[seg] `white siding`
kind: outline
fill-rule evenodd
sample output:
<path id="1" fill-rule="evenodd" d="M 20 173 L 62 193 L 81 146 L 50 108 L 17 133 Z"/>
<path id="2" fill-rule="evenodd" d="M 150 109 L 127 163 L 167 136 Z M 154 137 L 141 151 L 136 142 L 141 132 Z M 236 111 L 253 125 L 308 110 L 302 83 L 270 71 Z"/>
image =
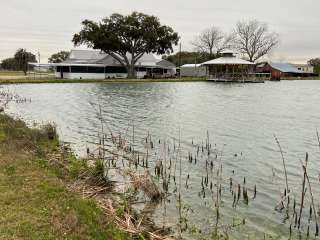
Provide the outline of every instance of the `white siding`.
<path id="1" fill-rule="evenodd" d="M 60 72 L 55 71 L 55 76 L 56 78 L 60 78 Z"/>
<path id="2" fill-rule="evenodd" d="M 126 73 L 81 73 L 76 73 L 64 72 L 63 74 L 63 78 L 66 79 L 104 79 L 123 78 L 127 78 L 128 74 Z M 145 75 L 147 75 L 147 72 L 137 72 L 137 78 L 140 79 L 144 78 Z M 167 75 L 174 76 L 176 72 L 175 69 L 168 69 Z M 61 73 L 56 71 L 55 72 L 55 77 L 57 78 L 61 78 Z"/>
<path id="3" fill-rule="evenodd" d="M 63 73 L 63 77 L 67 79 L 105 79 L 105 74 L 103 73 Z M 60 77 L 60 73 L 58 73 L 59 76 L 57 77 Z"/>
<path id="4" fill-rule="evenodd" d="M 105 78 L 108 78 L 106 79 L 111 78 L 109 79 L 116 78 L 127 78 L 128 74 L 126 73 L 106 73 L 105 76 Z"/>

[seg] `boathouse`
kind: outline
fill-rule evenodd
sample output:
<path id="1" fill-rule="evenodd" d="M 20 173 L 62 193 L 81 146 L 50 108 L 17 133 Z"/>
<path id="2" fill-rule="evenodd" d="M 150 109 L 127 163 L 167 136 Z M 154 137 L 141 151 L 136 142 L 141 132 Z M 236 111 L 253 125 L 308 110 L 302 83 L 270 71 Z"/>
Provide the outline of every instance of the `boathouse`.
<path id="1" fill-rule="evenodd" d="M 318 75 L 310 72 L 308 72 L 304 71 L 300 69 L 299 69 L 292 64 L 288 63 L 284 63 L 266 62 L 262 62 L 264 63 L 259 63 L 256 68 L 256 72 L 259 73 L 270 73 L 271 75 L 271 79 L 276 80 L 286 79 L 291 78 L 299 78 L 316 76 Z"/>
<path id="2" fill-rule="evenodd" d="M 248 80 L 252 79 L 252 76 L 255 75 L 254 70 L 254 63 L 244 60 L 235 56 L 234 52 L 230 50 L 222 52 L 222 57 L 218 58 L 202 63 L 202 66 L 206 66 L 206 73 L 208 80 L 217 81 L 241 81 Z"/>
<path id="3" fill-rule="evenodd" d="M 126 68 L 121 65 L 118 61 L 111 56 L 100 51 L 90 50 L 72 50 L 68 58 L 64 62 L 60 63 L 52 64 L 54 66 L 56 78 L 75 79 L 97 79 L 120 78 L 127 78 L 128 74 Z M 137 61 L 135 69 L 137 78 L 166 78 L 175 76 L 176 72 L 176 66 L 172 63 L 166 60 L 158 59 L 152 54 L 145 54 Z"/>

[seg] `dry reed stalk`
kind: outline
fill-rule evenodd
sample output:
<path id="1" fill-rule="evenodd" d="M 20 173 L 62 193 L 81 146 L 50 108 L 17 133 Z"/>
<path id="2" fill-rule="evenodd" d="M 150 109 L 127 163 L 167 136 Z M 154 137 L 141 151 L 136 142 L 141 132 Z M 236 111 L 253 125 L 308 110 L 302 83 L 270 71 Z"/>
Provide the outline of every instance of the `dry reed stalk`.
<path id="1" fill-rule="evenodd" d="M 318 224 L 316 208 L 315 207 L 313 194 L 309 177 L 307 171 L 308 154 L 307 152 L 306 155 L 306 165 L 303 165 L 301 162 L 303 170 L 307 180 L 309 188 L 309 192 L 311 197 L 312 208 L 314 212 L 315 221 L 316 225 L 316 231 L 315 236 L 318 236 L 319 234 L 319 228 Z M 310 218 L 312 214 L 312 211 L 310 208 Z M 299 223 L 300 225 L 300 222 Z"/>
<path id="2" fill-rule="evenodd" d="M 290 192 L 288 184 L 287 172 L 286 167 L 285 161 L 282 149 L 279 141 L 277 137 L 276 136 L 275 134 L 274 136 L 275 140 L 279 148 L 281 154 L 283 165 L 285 175 L 286 187 L 286 193 L 288 194 Z"/>
<path id="3" fill-rule="evenodd" d="M 180 151 L 181 143 L 181 130 L 179 127 L 179 140 L 178 151 L 177 155 L 179 158 L 179 185 L 178 200 L 179 218 L 179 237 L 181 240 L 182 236 L 182 208 L 181 191 L 181 185 L 182 167 L 182 160 Z"/>
<path id="4" fill-rule="evenodd" d="M 300 229 L 301 222 L 302 210 L 304 206 L 305 192 L 306 194 L 305 190 L 306 176 L 306 171 L 304 171 L 303 178 L 302 186 L 301 199 L 300 209 L 299 213 L 298 224 L 298 229 Z M 306 153 L 305 164 L 305 168 L 307 168 L 308 160 L 308 153 Z"/>
<path id="5" fill-rule="evenodd" d="M 319 133 L 317 128 L 316 130 L 317 138 L 318 142 L 319 150 L 320 148 L 320 138 Z"/>

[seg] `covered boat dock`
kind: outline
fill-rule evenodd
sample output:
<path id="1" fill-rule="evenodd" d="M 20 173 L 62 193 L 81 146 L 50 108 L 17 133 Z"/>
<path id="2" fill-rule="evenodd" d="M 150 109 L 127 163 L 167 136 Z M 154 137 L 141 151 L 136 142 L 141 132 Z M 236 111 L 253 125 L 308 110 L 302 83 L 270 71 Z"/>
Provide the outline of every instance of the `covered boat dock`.
<path id="1" fill-rule="evenodd" d="M 208 81 L 221 82 L 238 82 L 247 83 L 245 82 L 252 83 L 262 83 L 266 80 L 270 80 L 270 74 L 256 74 L 254 71 L 255 64 L 251 62 L 238 58 L 235 56 L 233 51 L 228 50 L 222 53 L 222 57 L 215 59 L 202 63 L 202 65 L 206 67 L 206 73 Z"/>

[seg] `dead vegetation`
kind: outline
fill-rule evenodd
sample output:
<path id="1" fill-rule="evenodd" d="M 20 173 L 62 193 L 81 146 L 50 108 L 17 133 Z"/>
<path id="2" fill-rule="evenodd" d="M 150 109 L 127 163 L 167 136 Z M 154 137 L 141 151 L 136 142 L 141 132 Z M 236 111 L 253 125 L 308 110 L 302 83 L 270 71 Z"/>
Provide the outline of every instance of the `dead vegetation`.
<path id="1" fill-rule="evenodd" d="M 147 169 L 144 174 L 138 175 L 132 172 L 127 173 L 130 177 L 133 185 L 136 190 L 140 189 L 153 201 L 159 201 L 161 198 L 162 194 L 158 186 L 159 185 L 156 185 L 149 171 Z"/>
<path id="2" fill-rule="evenodd" d="M 101 158 L 92 156 L 89 164 L 87 159 L 74 159 L 66 156 L 71 154 L 68 147 L 60 147 L 59 150 L 48 155 L 48 161 L 51 165 L 60 168 L 64 174 L 71 172 L 74 164 L 79 164 L 76 178 L 68 183 L 67 187 L 71 191 L 80 194 L 83 198 L 93 200 L 103 212 L 109 224 L 113 224 L 120 230 L 129 234 L 134 238 L 138 238 L 141 236 L 148 239 L 161 240 L 166 240 L 173 239 L 169 232 L 165 229 L 157 228 L 151 220 L 146 216 L 139 216 L 132 208 L 128 202 L 124 204 L 122 200 L 123 196 L 121 193 L 114 191 L 114 183 L 105 177 L 101 178 L 104 174 L 102 170 L 97 171 L 97 168 L 101 168 Z M 132 185 L 141 190 L 153 201 L 157 200 L 161 197 L 161 193 L 158 187 L 154 182 L 150 174 L 146 171 L 144 175 L 137 175 L 132 172 L 125 173 L 132 178 Z M 118 209 L 123 208 L 123 214 L 118 214 Z"/>

